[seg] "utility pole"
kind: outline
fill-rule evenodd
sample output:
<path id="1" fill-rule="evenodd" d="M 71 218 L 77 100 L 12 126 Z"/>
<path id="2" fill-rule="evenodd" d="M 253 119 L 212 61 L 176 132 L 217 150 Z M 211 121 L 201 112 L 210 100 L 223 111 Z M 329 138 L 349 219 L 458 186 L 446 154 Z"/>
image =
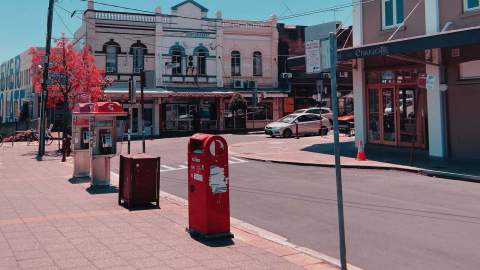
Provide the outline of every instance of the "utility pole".
<path id="1" fill-rule="evenodd" d="M 146 153 L 145 140 L 145 134 L 144 115 L 144 87 L 146 82 L 145 81 L 145 73 L 143 68 L 142 67 L 141 74 L 141 102 L 140 100 L 141 106 L 141 119 L 142 137 L 142 153 Z"/>
<path id="2" fill-rule="evenodd" d="M 45 62 L 43 68 L 43 78 L 41 98 L 40 124 L 40 133 L 38 153 L 36 158 L 38 161 L 42 160 L 43 156 L 45 152 L 45 136 L 46 108 L 48 96 L 48 76 L 49 70 L 51 42 L 52 32 L 53 12 L 54 4 L 54 0 L 49 0 L 48 14 L 47 19 L 47 32 L 46 41 Z"/>
<path id="3" fill-rule="evenodd" d="M 341 270 L 347 270 L 346 254 L 345 231 L 344 218 L 343 199 L 342 182 L 340 158 L 339 132 L 338 117 L 338 109 L 337 86 L 336 69 L 337 61 L 337 44 L 336 33 L 332 32 L 329 36 L 330 44 L 330 58 L 331 92 L 331 96 L 333 112 L 334 145 L 335 163 L 336 178 L 337 198 L 338 215 L 339 237 L 340 254 Z"/>
<path id="4" fill-rule="evenodd" d="M 128 105 L 129 115 L 129 119 L 128 138 L 127 136 L 128 142 L 128 154 L 132 153 L 131 152 L 131 135 L 133 123 L 132 106 L 133 106 L 132 101 L 134 97 L 134 91 L 133 86 L 134 88 L 133 81 L 134 83 L 133 77 L 132 75 L 129 79 L 129 84 L 128 82 L 129 90 L 129 98 Z"/>

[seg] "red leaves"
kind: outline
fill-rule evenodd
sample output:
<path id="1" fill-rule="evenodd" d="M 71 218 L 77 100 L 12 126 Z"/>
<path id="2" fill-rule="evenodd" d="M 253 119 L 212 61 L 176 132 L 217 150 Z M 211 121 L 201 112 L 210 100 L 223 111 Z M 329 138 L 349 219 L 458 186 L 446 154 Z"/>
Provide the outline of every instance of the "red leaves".
<path id="1" fill-rule="evenodd" d="M 75 51 L 73 45 L 66 40 L 63 36 L 51 50 L 49 72 L 49 82 L 48 89 L 49 97 L 47 103 L 49 107 L 53 107 L 64 102 L 65 98 L 70 102 L 74 103 L 78 102 L 81 97 L 89 96 L 90 101 L 96 101 L 103 97 L 103 89 L 109 85 L 109 80 L 105 79 L 104 73 L 98 70 L 94 62 L 95 60 L 90 51 L 88 45 L 85 45 L 83 49 L 79 52 Z M 32 47 L 29 52 L 32 57 L 32 62 L 31 73 L 33 85 L 36 92 L 41 92 L 43 77 L 42 59 L 44 58 L 45 52 Z"/>

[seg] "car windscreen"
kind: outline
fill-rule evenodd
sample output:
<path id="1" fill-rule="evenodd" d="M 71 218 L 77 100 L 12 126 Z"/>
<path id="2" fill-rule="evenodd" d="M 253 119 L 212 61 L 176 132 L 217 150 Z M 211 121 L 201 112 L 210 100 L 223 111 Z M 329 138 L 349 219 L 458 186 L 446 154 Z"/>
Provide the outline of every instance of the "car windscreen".
<path id="1" fill-rule="evenodd" d="M 291 123 L 295 120 L 297 116 L 295 115 L 288 115 L 276 121 L 278 122 L 287 123 Z"/>

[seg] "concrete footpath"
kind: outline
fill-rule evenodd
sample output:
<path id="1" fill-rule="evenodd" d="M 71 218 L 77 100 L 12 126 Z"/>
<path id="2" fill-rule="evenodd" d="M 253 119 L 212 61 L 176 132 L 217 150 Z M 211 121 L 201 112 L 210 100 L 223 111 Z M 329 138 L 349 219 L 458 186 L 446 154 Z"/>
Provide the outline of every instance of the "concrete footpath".
<path id="1" fill-rule="evenodd" d="M 107 192 L 97 192 L 89 188 L 88 183 L 71 180 L 72 167 L 60 161 L 60 157 L 55 155 L 52 146 L 43 162 L 34 160 L 36 147 L 18 143 L 13 147 L 1 147 L 0 152 L 0 269 L 179 269 L 313 269 L 325 270 L 338 269 L 334 259 L 325 257 L 321 254 L 291 244 L 275 235 L 232 218 L 232 232 L 235 236 L 232 243 L 201 243 L 191 238 L 185 231 L 188 220 L 185 202 L 168 194 L 163 193 L 159 209 L 136 211 L 129 211 L 117 205 L 117 190 L 114 186 Z"/>
<path id="2" fill-rule="evenodd" d="M 356 160 L 356 150 L 354 144 L 354 137 L 340 136 L 341 150 L 341 165 L 345 168 L 370 169 L 397 170 L 428 175 L 432 176 L 480 182 L 480 168 L 475 164 L 455 164 L 446 162 L 438 164 L 430 161 L 424 152 L 416 151 L 413 165 L 408 161 L 410 157 L 410 149 L 392 148 L 389 149 L 372 147 L 366 150 L 367 156 L 367 161 L 360 161 Z M 334 167 L 335 163 L 333 152 L 333 134 L 326 135 L 328 136 L 300 137 L 299 139 L 293 138 L 286 139 L 282 138 L 267 138 L 253 142 L 237 143 L 230 146 L 230 154 L 240 158 L 261 161 L 300 165 L 311 166 Z"/>

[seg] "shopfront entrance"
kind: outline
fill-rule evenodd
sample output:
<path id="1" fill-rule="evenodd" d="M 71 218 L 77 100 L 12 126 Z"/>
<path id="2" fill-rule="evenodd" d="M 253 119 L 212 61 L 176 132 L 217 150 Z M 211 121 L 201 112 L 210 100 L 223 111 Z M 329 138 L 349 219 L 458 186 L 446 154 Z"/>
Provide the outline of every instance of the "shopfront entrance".
<path id="1" fill-rule="evenodd" d="M 164 100 L 164 116 L 163 120 L 165 124 L 165 130 L 170 131 L 193 131 L 194 129 L 205 131 L 218 129 L 217 112 L 217 103 L 215 98 L 192 99 L 178 98 L 169 98 Z"/>
<path id="2" fill-rule="evenodd" d="M 426 93 L 424 88 L 420 88 L 417 83 L 412 83 L 412 81 L 416 81 L 419 74 L 410 72 L 405 76 L 403 71 L 387 71 L 388 75 L 385 71 L 375 75 L 369 73 L 370 80 L 375 77 L 383 79 L 374 83 L 368 83 L 366 89 L 368 137 L 368 142 L 371 143 L 398 146 L 424 148 L 426 147 L 426 136 L 425 132 L 426 114 Z"/>

